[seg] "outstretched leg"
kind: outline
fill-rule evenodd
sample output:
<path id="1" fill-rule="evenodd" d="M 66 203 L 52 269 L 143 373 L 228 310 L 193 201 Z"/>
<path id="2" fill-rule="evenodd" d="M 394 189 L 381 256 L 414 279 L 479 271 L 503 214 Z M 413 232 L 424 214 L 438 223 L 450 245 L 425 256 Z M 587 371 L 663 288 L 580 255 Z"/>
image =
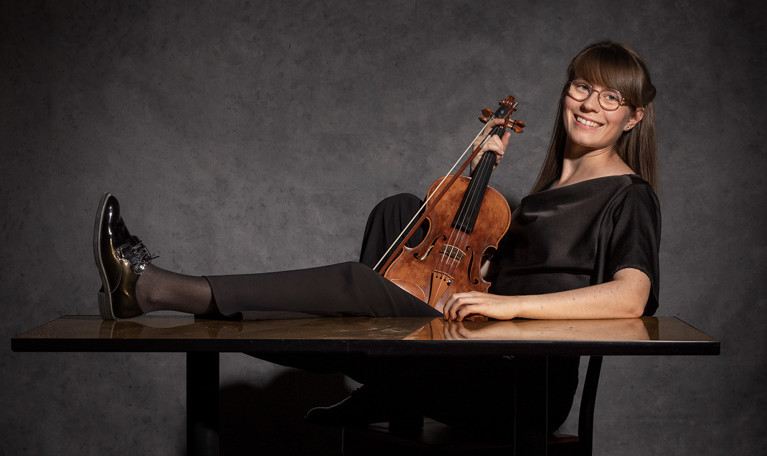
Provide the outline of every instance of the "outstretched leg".
<path id="1" fill-rule="evenodd" d="M 130 234 L 120 214 L 119 203 L 113 195 L 105 194 L 101 201 L 94 230 L 94 254 L 103 285 L 98 297 L 102 318 L 109 319 L 134 317 L 150 311 L 171 310 L 200 315 L 220 312 L 227 316 L 242 313 L 245 317 L 266 318 L 284 318 L 298 316 L 364 316 L 385 317 L 408 316 L 441 316 L 439 312 L 399 288 L 363 264 L 352 262 L 309 269 L 258 274 L 198 277 L 176 274 L 151 265 L 152 256 L 138 238 Z"/>
<path id="2" fill-rule="evenodd" d="M 241 313 L 245 319 L 264 318 L 264 312 L 289 312 L 303 316 L 341 317 L 346 316 L 393 317 L 439 317 L 441 313 L 401 289 L 367 266 L 357 262 L 348 262 L 313 268 L 266 273 L 218 276 L 206 276 L 213 291 L 214 300 L 220 312 L 226 315 Z"/>

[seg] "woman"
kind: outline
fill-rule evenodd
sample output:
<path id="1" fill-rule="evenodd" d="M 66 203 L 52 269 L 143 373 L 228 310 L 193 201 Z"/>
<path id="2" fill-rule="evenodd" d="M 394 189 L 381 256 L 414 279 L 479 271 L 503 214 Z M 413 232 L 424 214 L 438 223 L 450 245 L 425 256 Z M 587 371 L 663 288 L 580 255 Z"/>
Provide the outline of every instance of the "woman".
<path id="1" fill-rule="evenodd" d="M 587 49 L 574 60 L 568 72 L 570 82 L 564 90 L 553 138 L 545 164 L 531 195 L 523 200 L 514 217 L 515 222 L 509 232 L 510 252 L 500 252 L 495 271 L 504 274 L 493 281 L 494 294 L 482 293 L 455 294 L 443 310 L 447 319 L 460 320 L 468 314 L 476 313 L 499 319 L 523 318 L 544 319 L 637 317 L 657 309 L 657 251 L 660 229 L 659 209 L 652 187 L 656 179 L 654 117 L 652 101 L 655 93 L 644 65 L 635 53 L 617 45 L 597 45 Z M 568 279 L 538 274 L 542 270 L 559 270 L 568 269 Z M 621 74 L 619 56 L 635 63 L 633 72 Z M 571 282 L 547 286 L 547 280 Z M 598 273 L 594 276 L 591 261 L 596 261 Z M 522 279 L 523 275 L 533 275 L 532 280 Z M 628 217 L 619 212 L 632 211 Z M 613 222 L 602 220 L 609 215 Z M 638 241 L 647 245 L 632 244 Z"/>
<path id="2" fill-rule="evenodd" d="M 127 318 L 156 310 L 174 310 L 197 314 L 219 314 L 263 317 L 267 313 L 280 312 L 279 316 L 438 316 L 459 321 L 472 313 L 499 319 L 524 318 L 621 318 L 652 314 L 658 306 L 658 247 L 660 232 L 660 212 L 652 186 L 655 182 L 654 90 L 646 67 L 634 51 L 617 43 L 598 43 L 586 48 L 571 61 L 561 97 L 551 145 L 536 185 L 513 214 L 510 229 L 485 271 L 494 281 L 489 293 L 455 293 L 441 309 L 434 309 L 406 293 L 361 263 L 348 263 L 307 270 L 235 276 L 189 277 L 166 271 L 149 264 L 151 256 L 138 238 L 131 236 L 120 217 L 118 201 L 108 194 L 102 199 L 94 233 L 94 250 L 103 285 L 98 299 L 103 318 Z M 341 424 L 373 422 L 401 416 L 407 406 L 453 424 L 494 422 L 503 430 L 508 424 L 504 405 L 513 400 L 506 389 L 514 362 L 504 359 L 464 360 L 474 365 L 468 378 L 450 365 L 431 364 L 428 368 L 407 371 L 407 380 L 399 378 L 400 369 L 359 366 L 344 371 L 367 385 L 338 406 L 311 410 L 307 418 L 318 423 Z M 566 419 L 577 384 L 578 359 L 565 358 L 550 364 L 550 429 L 555 429 Z M 397 215 L 414 211 L 411 196 L 389 199 L 377 207 L 369 221 L 362 259 L 382 251 L 388 225 L 399 225 Z M 493 401 L 444 402 L 457 391 L 471 389 L 470 385 L 492 395 Z M 495 138 L 483 147 L 482 153 L 491 152 L 502 158 L 509 136 Z"/>

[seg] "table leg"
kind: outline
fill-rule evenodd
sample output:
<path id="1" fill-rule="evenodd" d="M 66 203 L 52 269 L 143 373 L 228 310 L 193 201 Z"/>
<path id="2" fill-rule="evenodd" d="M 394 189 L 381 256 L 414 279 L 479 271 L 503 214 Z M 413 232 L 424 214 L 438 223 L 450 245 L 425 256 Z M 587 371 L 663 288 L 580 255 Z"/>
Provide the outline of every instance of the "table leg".
<path id="1" fill-rule="evenodd" d="M 547 389 L 548 375 L 548 357 L 542 356 L 529 356 L 515 358 L 516 379 L 515 386 L 516 401 L 515 420 L 515 455 L 547 455 L 548 419 Z"/>
<path id="2" fill-rule="evenodd" d="M 186 380 L 187 388 L 187 453 L 191 456 L 219 456 L 219 354 L 215 352 L 188 352 Z"/>

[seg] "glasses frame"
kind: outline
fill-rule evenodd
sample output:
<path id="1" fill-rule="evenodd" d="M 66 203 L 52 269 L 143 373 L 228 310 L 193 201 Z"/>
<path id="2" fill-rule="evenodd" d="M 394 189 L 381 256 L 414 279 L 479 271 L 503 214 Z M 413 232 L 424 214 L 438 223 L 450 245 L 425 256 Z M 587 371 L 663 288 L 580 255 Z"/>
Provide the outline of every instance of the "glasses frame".
<path id="1" fill-rule="evenodd" d="M 615 111 L 625 104 L 626 104 L 626 99 L 617 89 L 607 88 L 600 90 L 594 89 L 592 85 L 585 80 L 581 79 L 576 79 L 568 82 L 568 88 L 567 95 L 574 100 L 580 102 L 586 101 L 595 91 L 598 95 L 597 96 L 598 103 L 603 110 L 608 111 Z M 601 97 L 602 92 L 607 90 L 618 94 L 620 98 L 620 102 L 619 105 L 611 109 L 604 106 Z M 573 88 L 573 84 L 577 82 L 581 83 L 588 87 L 588 94 L 584 98 L 580 99 L 572 95 L 571 92 Z"/>

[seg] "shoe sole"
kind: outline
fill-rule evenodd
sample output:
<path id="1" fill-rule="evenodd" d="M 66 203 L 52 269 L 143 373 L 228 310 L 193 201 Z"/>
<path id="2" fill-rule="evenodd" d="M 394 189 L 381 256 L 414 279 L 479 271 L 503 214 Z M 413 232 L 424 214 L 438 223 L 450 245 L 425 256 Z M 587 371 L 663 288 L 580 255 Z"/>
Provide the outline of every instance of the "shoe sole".
<path id="1" fill-rule="evenodd" d="M 108 193 L 104 193 L 99 204 L 100 209 L 97 214 L 94 227 L 93 244 L 93 248 L 95 260 L 102 283 L 102 291 L 98 291 L 98 302 L 100 314 L 103 320 L 115 320 L 111 296 L 111 287 L 108 281 L 106 270 L 102 260 L 102 255 L 100 238 L 101 230 L 105 215 L 105 206 L 107 199 L 112 196 Z"/>

